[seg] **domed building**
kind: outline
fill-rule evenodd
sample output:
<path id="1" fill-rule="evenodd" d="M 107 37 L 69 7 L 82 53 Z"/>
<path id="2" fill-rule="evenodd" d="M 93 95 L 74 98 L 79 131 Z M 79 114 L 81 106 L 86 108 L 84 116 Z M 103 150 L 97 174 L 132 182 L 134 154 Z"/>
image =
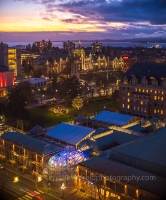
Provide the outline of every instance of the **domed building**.
<path id="1" fill-rule="evenodd" d="M 40 136 L 45 136 L 45 128 L 44 130 L 41 126 L 37 125 L 31 129 L 29 133 L 30 134 Z"/>
<path id="2" fill-rule="evenodd" d="M 49 167 L 53 168 L 57 168 L 58 170 L 58 168 L 71 167 L 85 160 L 85 159 L 84 155 L 82 151 L 78 149 L 76 149 L 72 146 L 67 146 L 63 151 L 59 152 L 58 152 L 51 157 L 48 162 Z"/>
<path id="3" fill-rule="evenodd" d="M 82 48 L 81 43 L 82 42 L 78 41 L 78 46 L 74 51 L 74 57 L 84 57 L 85 55 L 85 51 L 83 47 Z"/>

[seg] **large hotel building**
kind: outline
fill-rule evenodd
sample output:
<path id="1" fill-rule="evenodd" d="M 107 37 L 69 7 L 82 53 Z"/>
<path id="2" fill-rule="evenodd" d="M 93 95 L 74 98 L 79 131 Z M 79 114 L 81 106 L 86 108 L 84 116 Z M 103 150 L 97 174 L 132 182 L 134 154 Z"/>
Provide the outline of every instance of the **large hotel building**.
<path id="1" fill-rule="evenodd" d="M 151 118 L 153 115 L 157 115 L 161 118 L 166 118 L 166 102 L 166 88 L 166 64 L 146 63 L 137 63 L 129 69 L 125 74 L 124 78 L 123 79 L 119 84 L 119 112 L 128 114 L 140 117 L 147 119 Z"/>

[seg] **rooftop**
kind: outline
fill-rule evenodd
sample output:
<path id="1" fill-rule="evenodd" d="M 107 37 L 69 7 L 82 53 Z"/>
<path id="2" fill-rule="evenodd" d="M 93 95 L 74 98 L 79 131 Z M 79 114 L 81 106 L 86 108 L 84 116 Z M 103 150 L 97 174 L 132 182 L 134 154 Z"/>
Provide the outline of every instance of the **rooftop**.
<path id="1" fill-rule="evenodd" d="M 61 148 L 55 145 L 52 145 L 40 140 L 36 139 L 24 134 L 22 134 L 18 132 L 6 132 L 8 133 L 4 133 L 1 137 L 14 143 L 29 149 L 35 152 L 37 152 L 41 154 L 47 154 L 54 153 L 61 150 Z"/>
<path id="2" fill-rule="evenodd" d="M 111 149 L 111 151 L 116 152 L 122 154 L 137 158 L 138 159 L 147 161 L 151 163 L 154 163 L 161 166 L 165 166 L 166 167 L 166 126 L 163 128 L 159 129 L 149 136 L 143 137 L 135 141 L 115 147 Z"/>
<path id="3" fill-rule="evenodd" d="M 126 125 L 126 124 L 135 117 L 127 115 L 122 114 L 109 111 L 105 110 L 104 110 L 101 112 L 93 118 L 93 120 L 98 121 L 99 121 L 111 124 L 113 125 L 122 126 Z"/>
<path id="4" fill-rule="evenodd" d="M 80 165 L 110 177 L 110 176 L 115 177 L 122 177 L 121 182 L 127 182 L 127 184 L 131 184 L 143 189 L 151 192 L 160 196 L 165 196 L 166 194 L 165 186 L 166 184 L 166 179 L 160 176 L 156 175 L 154 180 L 138 180 L 135 178 L 126 180 L 125 178 L 123 181 L 123 177 L 140 177 L 141 176 L 148 177 L 146 176 L 150 177 L 155 174 L 153 174 L 148 172 L 147 171 L 136 168 L 110 159 L 106 159 L 100 156 L 96 156 L 91 159 L 90 159 L 78 164 Z"/>
<path id="5" fill-rule="evenodd" d="M 46 133 L 47 136 L 60 140 L 67 143 L 75 145 L 77 144 L 89 135 L 95 131 L 95 129 L 90 128 L 82 126 L 72 124 L 64 123 L 63 122 L 61 123 L 50 130 Z"/>
<path id="6" fill-rule="evenodd" d="M 29 84 L 34 84 L 44 82 L 46 82 L 50 79 L 40 78 L 25 78 L 27 79 L 23 79 L 22 81 L 27 81 L 31 83 Z"/>

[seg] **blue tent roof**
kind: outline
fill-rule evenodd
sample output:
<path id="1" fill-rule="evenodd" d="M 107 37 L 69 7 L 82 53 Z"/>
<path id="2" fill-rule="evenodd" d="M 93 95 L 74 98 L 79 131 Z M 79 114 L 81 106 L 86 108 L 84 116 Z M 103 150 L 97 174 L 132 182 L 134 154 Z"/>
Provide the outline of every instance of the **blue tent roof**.
<path id="1" fill-rule="evenodd" d="M 94 129 L 77 125 L 70 124 L 64 123 L 62 122 L 46 133 L 47 136 L 63 141 L 67 143 L 69 143 L 75 145 L 80 142 L 80 141 L 86 137 L 96 129 Z"/>
<path id="2" fill-rule="evenodd" d="M 52 152 L 54 152 L 53 153 L 58 151 L 61 150 L 61 147 L 59 147 L 54 144 L 54 145 L 46 143 L 47 142 L 41 141 L 39 140 L 31 137 L 27 135 L 19 133 L 20 132 L 6 132 L 8 133 L 4 133 L 1 137 L 14 143 L 29 149 L 33 151 L 37 152 L 41 154 L 48 154 Z"/>
<path id="3" fill-rule="evenodd" d="M 118 113 L 112 112 L 105 110 L 103 110 L 103 111 L 98 114 L 98 115 L 93 118 L 93 120 L 95 120 L 108 123 L 113 125 L 122 126 L 126 125 L 130 120 L 134 118 L 133 116 L 126 115 Z"/>

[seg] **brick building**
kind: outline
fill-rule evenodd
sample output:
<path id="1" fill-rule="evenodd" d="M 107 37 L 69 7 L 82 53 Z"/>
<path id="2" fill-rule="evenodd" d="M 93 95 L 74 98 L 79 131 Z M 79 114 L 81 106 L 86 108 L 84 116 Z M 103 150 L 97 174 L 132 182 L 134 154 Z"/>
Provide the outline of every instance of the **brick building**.
<path id="1" fill-rule="evenodd" d="M 119 83 L 119 112 L 129 114 L 147 119 L 152 117 L 153 115 L 157 115 L 161 118 L 166 118 L 166 103 L 164 103 L 166 99 L 166 64 L 150 63 L 136 63 L 126 72 L 124 77 L 122 81 L 120 82 Z"/>

